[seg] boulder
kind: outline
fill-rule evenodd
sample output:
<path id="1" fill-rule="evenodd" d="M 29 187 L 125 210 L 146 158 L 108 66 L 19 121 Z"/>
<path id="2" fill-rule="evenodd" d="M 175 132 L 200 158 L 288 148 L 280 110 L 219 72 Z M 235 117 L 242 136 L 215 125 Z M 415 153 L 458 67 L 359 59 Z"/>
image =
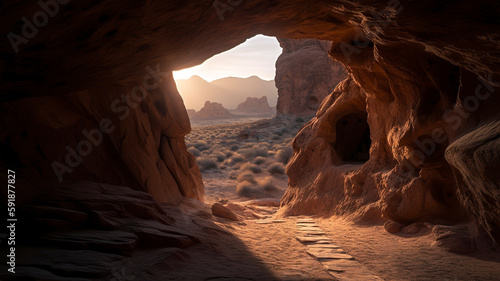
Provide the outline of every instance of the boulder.
<path id="1" fill-rule="evenodd" d="M 239 221 L 238 217 L 236 216 L 232 210 L 225 206 L 220 203 L 216 203 L 212 205 L 212 214 L 215 216 L 223 218 L 234 221 Z"/>

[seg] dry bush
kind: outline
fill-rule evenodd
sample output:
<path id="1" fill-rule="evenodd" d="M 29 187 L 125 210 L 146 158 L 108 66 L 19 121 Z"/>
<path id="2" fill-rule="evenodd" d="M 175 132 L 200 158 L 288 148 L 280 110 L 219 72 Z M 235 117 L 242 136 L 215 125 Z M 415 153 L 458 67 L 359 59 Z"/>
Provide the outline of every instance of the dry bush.
<path id="1" fill-rule="evenodd" d="M 216 159 L 217 159 L 217 162 L 222 162 L 226 159 L 226 155 L 224 153 L 220 152 L 213 152 L 211 156 Z"/>
<path id="2" fill-rule="evenodd" d="M 269 155 L 268 152 L 268 147 L 265 145 L 256 145 L 252 148 L 255 149 L 255 156 L 258 157 L 258 156 L 263 157 L 267 157 Z"/>
<path id="3" fill-rule="evenodd" d="M 250 198 L 257 198 L 259 194 L 259 192 L 258 187 L 251 183 L 246 181 L 242 182 L 237 185 L 236 192 L 239 196 Z"/>
<path id="4" fill-rule="evenodd" d="M 193 146 L 199 150 L 200 152 L 210 149 L 210 146 L 204 141 L 196 141 L 192 143 L 192 147 Z"/>
<path id="5" fill-rule="evenodd" d="M 235 154 L 231 156 L 230 160 L 230 164 L 233 165 L 237 163 L 240 163 L 245 161 L 246 160 L 245 157 L 237 153 L 235 153 Z"/>
<path id="6" fill-rule="evenodd" d="M 269 195 L 269 193 L 273 193 L 279 190 L 277 186 L 273 184 L 272 178 L 271 177 L 267 177 L 259 181 L 259 187 Z"/>
<path id="7" fill-rule="evenodd" d="M 246 171 L 243 172 L 238 175 L 237 180 L 239 182 L 243 182 L 245 181 L 254 184 L 258 182 L 256 181 L 254 176 L 252 172 Z"/>
<path id="8" fill-rule="evenodd" d="M 201 155 L 200 151 L 196 148 L 195 147 L 191 147 L 187 149 L 187 151 L 194 155 L 196 157 L 200 157 Z"/>
<path id="9" fill-rule="evenodd" d="M 258 198 L 272 197 L 279 189 L 273 183 L 271 177 L 266 177 L 258 182 L 258 183 L 246 181 L 246 180 L 241 182 L 237 185 L 236 192 L 239 196 L 241 196 L 255 199 Z"/>
<path id="10" fill-rule="evenodd" d="M 267 167 L 267 171 L 272 175 L 280 175 L 285 173 L 285 168 L 283 164 L 278 162 L 275 162 Z"/>
<path id="11" fill-rule="evenodd" d="M 261 173 L 262 171 L 262 169 L 256 165 L 248 162 L 244 164 L 240 167 L 241 172 L 242 171 L 250 171 L 254 173 Z"/>
<path id="12" fill-rule="evenodd" d="M 251 159 L 259 156 L 261 157 L 265 157 L 269 156 L 268 149 L 266 146 L 253 145 L 252 147 L 240 149 L 238 152 L 246 157 L 247 159 Z"/>
<path id="13" fill-rule="evenodd" d="M 263 163 L 267 162 L 267 158 L 260 156 L 259 156 L 255 158 L 252 163 L 258 165 L 265 164 Z"/>
<path id="14" fill-rule="evenodd" d="M 239 150 L 238 149 L 238 154 L 239 153 L 245 157 L 246 159 L 250 159 L 254 157 L 255 157 L 255 151 L 251 148 L 243 148 Z"/>
<path id="15" fill-rule="evenodd" d="M 209 157 L 201 157 L 197 159 L 197 163 L 199 167 L 201 172 L 204 172 L 211 169 L 217 169 L 218 167 L 216 161 L 216 159 Z"/>
<path id="16" fill-rule="evenodd" d="M 281 149 L 276 153 L 276 159 L 282 163 L 286 165 L 293 154 L 293 149 L 290 147 L 288 146 Z"/>
<path id="17" fill-rule="evenodd" d="M 234 170 L 230 172 L 229 177 L 231 179 L 237 179 L 237 178 L 240 173 L 238 170 Z"/>

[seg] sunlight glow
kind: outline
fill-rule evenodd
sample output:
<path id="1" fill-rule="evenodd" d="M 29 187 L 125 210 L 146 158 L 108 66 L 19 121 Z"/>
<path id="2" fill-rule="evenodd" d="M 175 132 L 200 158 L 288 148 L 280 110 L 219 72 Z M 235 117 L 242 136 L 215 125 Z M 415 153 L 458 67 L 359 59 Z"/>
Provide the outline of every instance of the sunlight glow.
<path id="1" fill-rule="evenodd" d="M 275 75 L 275 63 L 282 50 L 276 38 L 258 35 L 238 46 L 230 50 L 215 56 L 206 61 L 202 64 L 194 67 L 174 72 L 174 77 L 176 80 L 183 79 L 188 79 L 194 75 L 200 76 L 205 80 L 209 82 L 218 79 L 226 77 L 240 77 L 244 78 L 252 76 L 257 76 L 264 80 L 273 80 Z"/>

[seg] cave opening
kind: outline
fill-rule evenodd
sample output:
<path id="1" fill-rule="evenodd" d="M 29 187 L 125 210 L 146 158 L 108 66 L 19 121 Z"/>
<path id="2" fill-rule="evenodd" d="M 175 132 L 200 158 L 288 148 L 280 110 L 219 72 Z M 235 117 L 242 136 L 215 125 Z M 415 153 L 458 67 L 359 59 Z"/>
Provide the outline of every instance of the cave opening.
<path id="1" fill-rule="evenodd" d="M 0 197 L 18 210 L 20 224 L 0 231 L 2 239 L 19 237 L 16 253 L 2 245 L 12 260 L 18 257 L 19 274 L 0 273 L 3 279 L 63 279 L 87 278 L 108 280 L 277 279 L 358 280 L 375 279 L 479 279 L 490 280 L 500 275 L 500 267 L 490 266 L 500 260 L 493 251 L 482 252 L 483 245 L 497 247 L 481 236 L 499 228 L 496 168 L 499 164 L 497 98 L 484 99 L 496 89 L 500 63 L 498 48 L 498 10 L 493 1 L 448 1 L 433 6 L 427 1 L 221 1 L 54 1 L 2 1 L 2 28 L 11 44 L 2 44 L 1 49 L 2 126 L 0 150 L 3 178 L 10 178 Z M 191 128 L 185 107 L 195 110 L 207 102 L 198 94 L 223 89 L 209 78 L 193 80 L 203 87 L 192 101 L 181 101 L 170 71 L 196 64 L 260 32 L 291 38 L 334 40 L 329 49 L 310 41 L 300 45 L 289 41 L 282 65 L 284 107 L 280 114 L 315 111 L 321 104 L 321 110 L 311 123 L 301 117 L 274 119 L 246 127 L 198 127 L 185 139 Z M 347 66 L 350 75 L 323 104 L 317 89 L 327 89 L 328 66 L 323 66 L 326 51 Z M 398 148 L 407 139 L 406 145 L 424 146 L 435 153 L 426 157 L 427 168 L 398 172 L 406 152 Z M 468 219 L 455 224 L 442 214 L 454 214 L 462 205 L 468 212 Z M 458 197 L 448 206 L 433 197 L 433 191 Z M 456 115 L 455 109 L 467 108 L 473 102 L 481 103 L 465 117 Z M 444 126 L 443 142 L 433 143 L 435 125 Z M 305 68 L 293 60 L 307 61 L 306 53 L 315 59 Z M 140 83 L 145 93 L 133 103 L 134 95 Z M 62 171 L 72 177 L 57 183 L 56 178 Z M 445 112 L 461 126 L 452 129 Z M 332 153 L 337 163 L 355 163 L 332 168 Z M 205 193 L 198 165 L 207 181 Z M 426 57 L 445 62 L 425 64 Z M 371 155 L 370 125 L 375 137 Z M 281 201 L 278 195 L 285 188 L 289 189 Z M 255 59 L 260 55 L 249 52 L 246 58 Z M 127 114 L 116 114 L 118 104 Z M 240 61 L 234 60 L 240 69 L 247 69 Z M 452 64 L 455 77 L 447 77 Z M 455 252 L 449 255 L 436 247 Z M 214 102 L 228 102 L 229 96 Z M 369 165 L 356 164 L 371 160 Z M 384 133 L 395 133 L 386 139 Z"/>
<path id="2" fill-rule="evenodd" d="M 336 139 L 334 147 L 337 154 L 344 163 L 366 163 L 369 159 L 369 153 L 371 145 L 370 130 L 367 120 L 367 112 L 357 112 L 343 116 L 336 124 Z"/>
<path id="3" fill-rule="evenodd" d="M 230 117 L 241 103 L 248 98 L 261 98 L 265 96 L 270 107 L 277 106 L 278 94 L 274 81 L 276 70 L 275 64 L 282 51 L 282 49 L 276 37 L 256 35 L 235 47 L 211 57 L 199 65 L 184 69 L 174 71 L 173 74 L 178 90 L 184 101 L 185 106 L 189 113 L 202 110 L 208 101 L 222 105 L 217 108 L 206 112 L 201 119 L 220 119 Z"/>

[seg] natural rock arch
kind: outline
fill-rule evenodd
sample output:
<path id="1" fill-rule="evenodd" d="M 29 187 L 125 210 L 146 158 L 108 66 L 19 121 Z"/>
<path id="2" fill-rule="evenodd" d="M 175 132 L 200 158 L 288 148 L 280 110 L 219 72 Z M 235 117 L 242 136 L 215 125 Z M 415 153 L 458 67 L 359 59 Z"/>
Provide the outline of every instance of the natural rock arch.
<path id="1" fill-rule="evenodd" d="M 260 33 L 288 38 L 314 38 L 334 41 L 329 55 L 346 66 L 350 75 L 321 106 L 316 118 L 304 127 L 294 142 L 295 155 L 288 168 L 290 187 L 282 202 L 282 214 L 308 213 L 353 214 L 358 218 L 383 215 L 387 218 L 405 223 L 439 218 L 464 219 L 463 208 L 494 236 L 500 224 L 499 182 L 498 127 L 498 86 L 500 67 L 500 51 L 498 47 L 498 4 L 491 1 L 456 1 L 452 3 L 430 1 L 283 1 L 144 1 L 80 1 L 76 3 L 61 0 L 55 3 L 59 10 L 43 24 L 32 17 L 45 8 L 36 3 L 4 4 L 2 8 L 11 12 L 2 16 L 1 32 L 4 38 L 19 38 L 11 45 L 5 42 L 0 48 L 2 60 L 2 122 L 7 134 L 3 141 L 6 150 L 16 152 L 21 172 L 45 179 L 54 179 L 53 161 L 63 161 L 80 145 L 86 132 L 112 124 L 118 128 L 107 135 L 83 163 L 67 168 L 69 180 L 89 180 L 130 186 L 149 191 L 158 201 L 178 203 L 183 197 L 202 198 L 203 194 L 199 173 L 184 145 L 183 137 L 190 130 L 187 115 L 169 72 L 195 65 Z M 367 107 L 372 143 L 370 160 L 361 167 L 348 170 L 335 168 L 331 119 L 364 103 Z M 4 168 L 12 164 L 2 155 Z M 9 121 L 19 111 L 28 113 Z M 456 26 L 462 26 L 460 36 L 456 36 Z M 167 72 L 166 77 L 156 76 L 160 72 Z"/>

